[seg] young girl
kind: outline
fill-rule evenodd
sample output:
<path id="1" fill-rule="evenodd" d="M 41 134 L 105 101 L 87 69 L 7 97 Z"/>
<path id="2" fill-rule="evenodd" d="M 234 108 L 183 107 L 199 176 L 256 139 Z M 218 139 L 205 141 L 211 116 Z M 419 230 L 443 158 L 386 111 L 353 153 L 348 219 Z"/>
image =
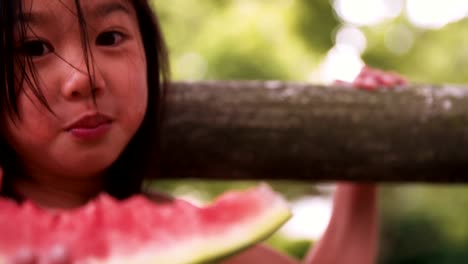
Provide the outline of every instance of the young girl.
<path id="1" fill-rule="evenodd" d="M 159 127 L 168 79 L 168 58 L 160 28 L 147 0 L 0 0 L 0 81 L 0 195 L 21 201 L 29 199 L 44 207 L 72 208 L 82 205 L 103 191 L 121 199 L 144 192 L 142 180 L 157 177 L 159 146 Z M 377 249 L 377 220 L 376 187 L 371 185 L 340 184 L 336 192 L 332 219 L 323 238 L 306 259 L 306 263 L 374 263 Z M 256 246 L 230 259 L 225 263 L 295 263 L 295 261 L 263 246 Z M 11 263 L 71 263 L 66 248 L 59 248 L 44 259 L 38 259 L 33 252 L 22 252 L 12 259 Z M 401 81 L 398 77 L 365 69 L 355 84 L 369 88 L 382 84 L 392 85 Z"/>

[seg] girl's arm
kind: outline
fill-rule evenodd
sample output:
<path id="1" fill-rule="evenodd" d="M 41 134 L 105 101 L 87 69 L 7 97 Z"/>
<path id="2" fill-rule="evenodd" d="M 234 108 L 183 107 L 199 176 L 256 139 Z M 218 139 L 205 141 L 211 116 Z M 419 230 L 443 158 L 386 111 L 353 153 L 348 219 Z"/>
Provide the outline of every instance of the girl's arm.
<path id="1" fill-rule="evenodd" d="M 326 230 L 322 238 L 318 243 L 308 254 L 305 260 L 306 263 L 316 263 L 325 264 L 329 263 L 366 264 L 372 264 L 376 262 L 378 251 L 378 226 L 379 222 L 378 209 L 378 187 L 372 184 L 361 184 L 339 183 L 335 193 L 332 217 Z M 354 81 L 350 84 L 341 82 L 346 85 L 360 89 L 369 90 L 373 90 L 381 86 L 389 88 L 399 85 L 407 85 L 407 80 L 397 74 L 374 69 L 368 67 L 364 67 Z"/>
<path id="2" fill-rule="evenodd" d="M 321 240 L 310 251 L 307 255 L 303 263 L 310 264 L 374 264 L 377 256 L 378 234 L 377 186 L 372 185 L 361 185 L 357 184 L 339 183 L 335 192 L 332 216 L 328 226 Z M 258 263 L 279 264 L 298 264 L 300 262 L 263 245 L 259 245 L 252 248 L 222 263 L 225 264 L 254 264 Z"/>
<path id="3" fill-rule="evenodd" d="M 308 264 L 372 264 L 376 262 L 378 251 L 378 225 L 379 221 L 378 210 L 378 187 L 372 184 L 362 184 L 340 183 L 337 187 L 334 197 L 333 212 L 327 228 L 322 238 L 308 253 L 304 261 Z M 340 84 L 367 90 L 373 90 L 381 86 L 390 88 L 399 85 L 406 85 L 407 81 L 397 74 L 374 69 L 368 67 L 364 67 L 353 83 L 340 82 Z M 290 264 L 299 262 L 263 246 L 257 246 L 237 256 L 226 262 L 228 264 L 270 263 L 275 264 Z"/>
<path id="4" fill-rule="evenodd" d="M 363 185 L 346 183 L 339 183 L 335 193 L 332 216 L 328 226 L 322 238 L 312 249 L 306 257 L 305 263 L 336 264 L 342 263 L 351 264 L 371 264 L 375 263 L 378 251 L 378 225 L 379 221 L 378 212 L 377 186 L 371 184 L 367 185 Z"/>

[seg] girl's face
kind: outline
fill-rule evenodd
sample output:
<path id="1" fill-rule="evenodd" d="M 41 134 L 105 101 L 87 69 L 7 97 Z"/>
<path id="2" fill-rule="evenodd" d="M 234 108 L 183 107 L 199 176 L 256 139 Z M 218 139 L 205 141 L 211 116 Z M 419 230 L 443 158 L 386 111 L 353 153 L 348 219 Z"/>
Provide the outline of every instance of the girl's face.
<path id="1" fill-rule="evenodd" d="M 5 131 L 8 141 L 16 151 L 25 170 L 31 177 L 89 177 L 99 175 L 115 161 L 135 134 L 143 120 L 147 105 L 147 83 L 145 54 L 136 14 L 129 0 L 81 0 L 82 13 L 85 19 L 90 54 L 86 57 L 83 51 L 83 41 L 74 0 L 23 0 L 23 9 L 26 13 L 24 22 L 28 29 L 26 42 L 17 44 L 22 53 L 32 56 L 40 87 L 53 113 L 48 110 L 34 95 L 26 83 L 18 98 L 19 111 L 21 119 L 15 123 L 6 118 Z M 91 85 L 89 76 L 93 76 L 95 85 Z M 86 59 L 89 59 L 90 71 L 86 66 Z"/>

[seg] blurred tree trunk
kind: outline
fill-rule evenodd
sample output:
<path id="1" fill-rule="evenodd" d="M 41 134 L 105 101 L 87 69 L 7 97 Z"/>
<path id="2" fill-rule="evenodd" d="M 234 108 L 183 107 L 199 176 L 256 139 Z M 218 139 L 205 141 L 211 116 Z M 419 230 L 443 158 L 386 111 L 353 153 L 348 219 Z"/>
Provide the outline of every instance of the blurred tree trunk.
<path id="1" fill-rule="evenodd" d="M 163 177 L 178 178 L 228 179 L 279 179 L 325 181 L 342 180 L 392 182 L 468 182 L 468 88 L 449 86 L 437 87 L 424 85 L 407 88 L 380 89 L 375 91 L 365 91 L 343 87 L 328 87 L 299 83 L 290 83 L 275 81 L 212 81 L 214 82 L 173 83 L 168 94 L 168 108 L 163 136 Z"/>

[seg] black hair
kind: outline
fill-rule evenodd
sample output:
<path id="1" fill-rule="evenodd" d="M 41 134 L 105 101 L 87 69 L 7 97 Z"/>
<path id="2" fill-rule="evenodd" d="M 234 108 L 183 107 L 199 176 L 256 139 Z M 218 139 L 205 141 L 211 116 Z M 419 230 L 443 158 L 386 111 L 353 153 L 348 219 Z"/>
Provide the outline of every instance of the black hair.
<path id="1" fill-rule="evenodd" d="M 116 161 L 108 168 L 105 178 L 105 191 L 116 198 L 123 199 L 135 194 L 143 192 L 143 183 L 145 179 L 157 177 L 159 173 L 161 127 L 164 114 L 164 108 L 165 96 L 169 81 L 169 70 L 168 53 L 158 19 L 147 0 L 131 0 L 136 13 L 146 56 L 147 69 L 148 99 L 146 113 L 139 129 Z M 15 46 L 15 30 L 18 30 L 20 39 L 25 37 L 26 27 L 21 18 L 23 6 L 22 1 L 16 0 L 0 0 L 0 112 L 0 125 L 5 123 L 4 118 L 10 118 L 14 121 L 21 118 L 18 110 L 17 97 L 24 82 L 28 83 L 33 93 L 46 108 L 52 112 L 39 87 L 31 58 L 18 55 L 18 51 Z M 4 137 L 0 132 L 0 164 L 4 171 L 4 178 L 0 195 L 17 198 L 13 189 L 12 175 L 20 175 L 17 156 Z M 90 52 L 86 30 L 86 25 L 79 0 L 74 0 L 76 8 L 76 14 L 80 27 L 85 58 L 89 58 L 86 62 L 92 89 L 93 81 L 92 55 Z"/>

